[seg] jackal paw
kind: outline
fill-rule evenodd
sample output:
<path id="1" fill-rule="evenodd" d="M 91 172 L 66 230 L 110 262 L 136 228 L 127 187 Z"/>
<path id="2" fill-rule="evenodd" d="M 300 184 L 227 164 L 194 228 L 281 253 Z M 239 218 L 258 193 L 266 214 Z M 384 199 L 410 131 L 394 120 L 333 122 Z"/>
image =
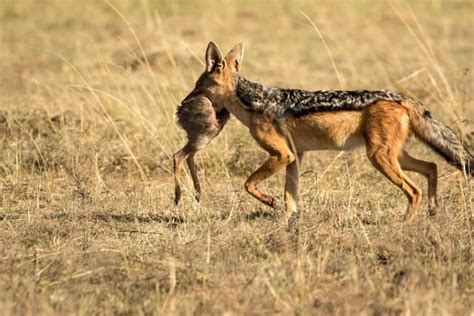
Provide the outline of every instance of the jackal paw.
<path id="1" fill-rule="evenodd" d="M 287 231 L 292 235 L 298 235 L 299 231 L 299 213 L 297 212 L 293 212 L 290 214 L 288 214 L 284 217 L 286 217 L 286 221 Z"/>
<path id="2" fill-rule="evenodd" d="M 441 206 L 437 206 L 433 207 L 430 207 L 428 211 L 429 216 L 435 216 L 441 212 L 442 210 Z"/>
<path id="3" fill-rule="evenodd" d="M 281 205 L 277 199 L 271 196 L 266 196 L 267 202 L 267 204 L 275 210 L 281 210 Z"/>
<path id="4" fill-rule="evenodd" d="M 414 219 L 416 215 L 416 213 L 412 212 L 408 211 L 410 212 L 405 213 L 405 215 L 403 217 L 402 221 L 405 222 L 412 222 Z"/>

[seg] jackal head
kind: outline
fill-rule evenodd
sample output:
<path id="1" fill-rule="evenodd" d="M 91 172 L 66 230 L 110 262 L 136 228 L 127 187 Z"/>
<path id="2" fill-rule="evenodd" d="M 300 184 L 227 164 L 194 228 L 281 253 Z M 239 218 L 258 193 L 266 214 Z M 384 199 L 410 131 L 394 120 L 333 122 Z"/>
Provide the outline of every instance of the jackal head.
<path id="1" fill-rule="evenodd" d="M 215 43 L 211 41 L 207 47 L 205 56 L 206 64 L 206 68 L 197 81 L 192 94 L 198 94 L 203 95 L 210 99 L 218 110 L 223 108 L 224 104 L 228 103 L 230 98 L 234 95 L 235 87 L 235 83 L 234 76 L 240 69 L 243 57 L 243 44 L 239 43 L 232 48 L 224 58 L 219 49 Z"/>

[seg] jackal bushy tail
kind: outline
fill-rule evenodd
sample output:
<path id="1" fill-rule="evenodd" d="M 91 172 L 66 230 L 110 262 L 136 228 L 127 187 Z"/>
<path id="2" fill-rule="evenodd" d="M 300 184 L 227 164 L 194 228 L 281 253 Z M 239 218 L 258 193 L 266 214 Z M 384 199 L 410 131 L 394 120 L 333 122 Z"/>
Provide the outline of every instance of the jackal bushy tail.
<path id="1" fill-rule="evenodd" d="M 430 112 L 421 104 L 412 99 L 404 100 L 404 103 L 412 106 L 411 110 L 418 112 L 412 115 L 412 126 L 415 136 L 426 144 L 445 159 L 449 163 L 470 176 L 474 176 L 474 157 L 464 145 L 453 130 L 439 121 L 431 117 Z"/>

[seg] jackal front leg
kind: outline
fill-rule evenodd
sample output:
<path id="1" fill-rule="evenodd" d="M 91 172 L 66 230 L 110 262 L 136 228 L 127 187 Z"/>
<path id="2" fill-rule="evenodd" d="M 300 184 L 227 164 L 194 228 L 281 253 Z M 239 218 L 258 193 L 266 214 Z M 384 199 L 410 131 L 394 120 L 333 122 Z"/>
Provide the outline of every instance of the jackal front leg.
<path id="1" fill-rule="evenodd" d="M 294 156 L 288 146 L 286 139 L 279 133 L 274 125 L 270 122 L 263 122 L 253 126 L 250 131 L 260 146 L 268 152 L 270 156 L 264 164 L 254 172 L 250 176 L 245 183 L 246 190 L 253 196 L 261 202 L 275 209 L 279 207 L 276 199 L 262 191 L 257 187 L 258 183 L 270 177 L 281 169 L 294 161 Z"/>
<path id="2" fill-rule="evenodd" d="M 300 166 L 303 158 L 303 152 L 297 154 L 297 159 L 291 163 L 287 165 L 286 170 L 285 196 L 285 205 L 286 211 L 285 218 L 288 220 L 291 216 L 297 212 L 298 193 L 299 183 Z"/>

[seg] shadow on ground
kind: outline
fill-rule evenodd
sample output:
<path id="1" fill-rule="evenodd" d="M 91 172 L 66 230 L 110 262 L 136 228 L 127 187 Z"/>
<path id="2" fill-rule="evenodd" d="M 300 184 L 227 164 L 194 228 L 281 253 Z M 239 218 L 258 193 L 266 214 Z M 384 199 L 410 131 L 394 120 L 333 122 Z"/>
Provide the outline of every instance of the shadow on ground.
<path id="1" fill-rule="evenodd" d="M 279 216 L 278 216 L 277 212 L 273 211 L 268 211 L 260 209 L 257 209 L 250 213 L 245 216 L 245 217 L 247 221 L 251 221 L 256 220 L 261 218 L 274 219 L 276 220 Z"/>

